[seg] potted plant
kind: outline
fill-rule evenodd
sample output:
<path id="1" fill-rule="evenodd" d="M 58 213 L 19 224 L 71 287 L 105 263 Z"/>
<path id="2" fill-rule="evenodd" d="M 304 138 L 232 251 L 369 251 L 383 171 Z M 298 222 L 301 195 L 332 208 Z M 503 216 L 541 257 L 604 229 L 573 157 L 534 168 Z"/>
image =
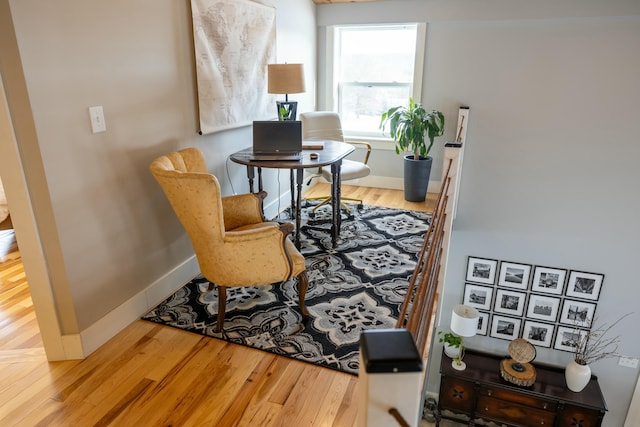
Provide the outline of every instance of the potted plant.
<path id="1" fill-rule="evenodd" d="M 441 330 L 437 333 L 440 337 L 439 342 L 444 344 L 444 351 L 446 355 L 455 360 L 459 357 L 460 351 L 460 347 L 462 343 L 462 338 L 450 332 L 448 332 L 443 334 Z"/>
<path id="2" fill-rule="evenodd" d="M 393 107 L 382 114 L 380 128 L 384 131 L 386 124 L 389 124 L 390 135 L 396 143 L 396 153 L 407 152 L 413 153 L 404 156 L 404 194 L 407 201 L 417 202 L 425 200 L 432 163 L 432 158 L 428 156 L 435 138 L 443 134 L 445 121 L 444 116 L 440 111 L 433 110 L 428 113 L 420 103 L 414 103 L 410 97 L 408 107 L 402 106 Z"/>

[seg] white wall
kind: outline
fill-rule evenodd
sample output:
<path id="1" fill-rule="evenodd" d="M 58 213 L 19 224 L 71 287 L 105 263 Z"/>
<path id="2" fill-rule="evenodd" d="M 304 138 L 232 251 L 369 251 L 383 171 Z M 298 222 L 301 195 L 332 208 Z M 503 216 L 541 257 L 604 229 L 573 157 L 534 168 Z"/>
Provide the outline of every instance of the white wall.
<path id="1" fill-rule="evenodd" d="M 471 106 L 457 216 L 454 227 L 442 305 L 441 329 L 448 329 L 450 308 L 461 301 L 468 255 L 541 265 L 561 267 L 606 274 L 596 313 L 602 322 L 611 322 L 626 312 L 636 312 L 614 331 L 623 338 L 620 352 L 628 356 L 640 357 L 637 327 L 640 290 L 636 269 L 640 236 L 636 213 L 640 210 L 640 171 L 635 164 L 640 155 L 637 119 L 640 115 L 640 54 L 640 3 L 627 1 L 552 1 L 535 2 L 505 1 L 420 1 L 406 0 L 318 7 L 318 19 L 321 26 L 341 22 L 420 20 L 428 21 L 423 103 L 443 111 L 449 120 L 445 139 L 453 139 L 458 105 Z M 609 408 L 604 426 L 622 426 L 636 382 L 638 370 L 620 367 L 613 358 L 593 364 Z M 506 355 L 508 341 L 476 336 L 466 342 L 472 347 Z M 540 348 L 536 361 L 564 366 L 571 354 Z M 429 391 L 438 392 L 441 346 L 436 344 L 431 362 Z"/>
<path id="2" fill-rule="evenodd" d="M 596 314 L 602 322 L 613 322 L 622 313 L 637 311 L 635 302 L 640 295 L 636 286 L 634 262 L 640 231 L 634 224 L 640 201 L 637 185 L 640 177 L 635 161 L 640 155 L 633 118 L 638 114 L 640 58 L 628 59 L 623 51 L 640 42 L 640 20 L 615 19 L 576 22 L 546 22 L 543 26 L 521 22 L 499 25 L 431 26 L 432 50 L 428 57 L 444 57 L 452 49 L 465 53 L 465 64 L 453 59 L 431 78 L 452 83 L 465 73 L 445 73 L 442 69 L 474 64 L 474 78 L 462 86 L 439 87 L 434 96 L 465 97 L 472 107 L 459 204 L 451 248 L 444 301 L 445 313 L 461 299 L 467 255 L 604 273 L 605 280 Z M 622 425 L 618 416 L 625 413 L 638 371 L 618 367 L 615 360 L 602 361 L 594 365 L 610 409 L 606 425 Z M 616 330 L 625 338 L 621 347 L 622 354 L 640 356 L 640 346 L 636 339 L 638 313 Z M 569 353 L 539 349 L 538 360 L 563 365 L 569 358 Z M 470 345 L 505 353 L 507 341 L 473 338 Z"/>
<path id="3" fill-rule="evenodd" d="M 199 137 L 190 2 L 170 0 L 113 1 L 105 2 L 73 0 L 0 0 L 5 17 L 15 28 L 15 35 L 5 26 L 0 34 L 0 66 L 9 106 L 13 113 L 18 145 L 22 145 L 24 168 L 32 177 L 36 213 L 44 251 L 62 334 L 92 339 L 92 349 L 118 331 L 100 329 L 114 312 L 135 318 L 157 301 L 145 301 L 145 290 L 194 260 L 192 246 L 147 167 L 153 158 L 169 151 L 195 145 L 204 151 L 211 171 L 219 177 L 224 194 L 247 191 L 245 168 L 226 161 L 229 154 L 252 144 L 250 126 Z M 277 60 L 304 62 L 309 81 L 315 81 L 315 5 L 310 1 L 273 0 L 277 15 Z M 91 134 L 87 109 L 95 104 L 104 106 L 107 133 Z M 266 189 L 271 193 L 266 203 L 276 203 L 277 188 L 276 173 L 266 173 Z M 296 95 L 302 109 L 313 109 L 314 93 Z M 283 190 L 288 189 L 288 174 L 283 174 Z M 29 242 L 21 242 L 18 228 L 19 246 L 29 246 Z"/>

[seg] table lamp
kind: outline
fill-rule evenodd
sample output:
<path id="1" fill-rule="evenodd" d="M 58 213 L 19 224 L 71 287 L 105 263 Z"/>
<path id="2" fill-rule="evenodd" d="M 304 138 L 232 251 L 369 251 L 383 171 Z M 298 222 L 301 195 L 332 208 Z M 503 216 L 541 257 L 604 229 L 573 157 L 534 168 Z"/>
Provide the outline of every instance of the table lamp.
<path id="1" fill-rule="evenodd" d="M 450 327 L 453 333 L 461 337 L 458 357 L 454 358 L 452 362 L 452 367 L 457 370 L 463 371 L 462 370 L 466 369 L 466 365 L 462 360 L 464 354 L 463 337 L 471 337 L 476 336 L 479 318 L 479 312 L 474 308 L 466 305 L 460 304 L 454 307 L 452 313 L 451 323 Z"/>
<path id="2" fill-rule="evenodd" d="M 305 91 L 304 73 L 303 64 L 268 64 L 268 93 L 273 94 L 285 94 L 285 101 L 276 101 L 279 120 L 296 120 L 297 105 L 297 101 L 289 101 L 288 94 L 295 93 L 301 93 Z"/>

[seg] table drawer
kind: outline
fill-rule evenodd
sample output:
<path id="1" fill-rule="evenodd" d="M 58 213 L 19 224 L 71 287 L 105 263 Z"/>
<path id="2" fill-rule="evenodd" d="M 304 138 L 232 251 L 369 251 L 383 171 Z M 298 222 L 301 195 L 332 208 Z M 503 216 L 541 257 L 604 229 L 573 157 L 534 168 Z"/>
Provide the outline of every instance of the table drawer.
<path id="1" fill-rule="evenodd" d="M 555 415 L 554 413 L 528 406 L 483 395 L 479 395 L 477 403 L 477 412 L 482 418 L 491 419 L 498 422 L 513 423 L 518 425 L 530 427 L 545 426 L 553 426 Z"/>
<path id="2" fill-rule="evenodd" d="M 441 386 L 439 398 L 440 407 L 443 409 L 448 409 L 460 413 L 471 414 L 474 407 L 474 384 L 470 382 L 461 380 L 456 378 L 444 377 Z"/>
<path id="3" fill-rule="evenodd" d="M 484 387 L 480 389 L 479 394 L 507 401 L 521 404 L 527 406 L 544 410 L 555 412 L 557 408 L 557 402 L 553 401 L 554 400 L 540 398 L 533 396 L 516 393 L 512 391 L 498 388 L 490 388 Z"/>
<path id="4" fill-rule="evenodd" d="M 571 405 L 566 405 L 561 411 L 558 416 L 560 426 L 597 427 L 601 425 L 603 414 L 596 410 L 589 409 Z"/>

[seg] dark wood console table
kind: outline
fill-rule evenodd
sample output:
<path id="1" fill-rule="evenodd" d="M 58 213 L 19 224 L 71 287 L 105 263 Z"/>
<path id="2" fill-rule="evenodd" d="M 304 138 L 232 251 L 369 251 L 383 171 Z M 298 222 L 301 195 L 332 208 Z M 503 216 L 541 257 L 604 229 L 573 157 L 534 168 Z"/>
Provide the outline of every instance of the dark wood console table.
<path id="1" fill-rule="evenodd" d="M 501 425 L 520 427 L 546 426 L 563 427 L 599 427 L 607 409 L 597 378 L 593 376 L 585 389 L 577 394 L 566 387 L 564 376 L 564 369 L 534 364 L 537 372 L 536 382 L 530 387 L 517 386 L 502 379 L 499 364 L 503 357 L 467 350 L 464 357 L 467 367 L 465 371 L 457 371 L 452 368 L 450 358 L 443 354 L 440 368 L 441 380 L 437 419 L 437 424 L 442 419 L 450 419 L 473 426 L 481 421 L 492 421 Z"/>

